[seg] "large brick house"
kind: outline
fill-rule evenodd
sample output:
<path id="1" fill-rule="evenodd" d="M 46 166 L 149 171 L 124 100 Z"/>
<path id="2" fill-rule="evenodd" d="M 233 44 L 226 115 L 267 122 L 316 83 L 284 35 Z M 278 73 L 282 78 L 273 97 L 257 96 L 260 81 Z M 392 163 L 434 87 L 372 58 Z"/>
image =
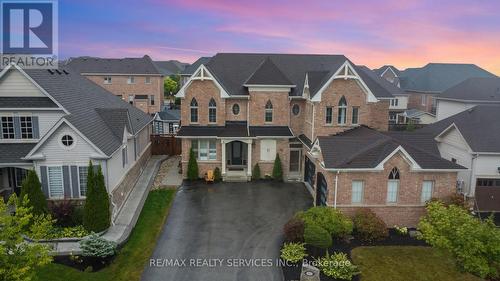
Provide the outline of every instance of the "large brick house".
<path id="1" fill-rule="evenodd" d="M 98 85 L 102 87 L 149 114 L 153 114 L 160 111 L 163 101 L 163 77 L 161 73 L 149 56 L 146 55 L 141 58 L 112 58 L 81 57 L 69 59 L 67 65 Z"/>
<path id="2" fill-rule="evenodd" d="M 194 150 L 198 162 L 200 177 L 208 170 L 220 167 L 224 180 L 250 180 L 254 166 L 258 163 L 263 177 L 271 175 L 276 153 L 280 156 L 285 180 L 304 182 L 318 205 L 334 206 L 335 193 L 343 197 L 337 203 L 344 208 L 353 190 L 360 180 L 368 183 L 366 197 L 376 192 L 378 200 L 367 199 L 353 205 L 357 207 L 382 207 L 381 215 L 389 223 L 399 222 L 414 226 L 415 220 L 391 219 L 404 206 L 418 208 L 418 213 L 411 209 L 406 211 L 415 213 L 417 218 L 424 206 L 420 200 L 421 188 L 424 180 L 433 181 L 433 186 L 426 182 L 426 197 L 435 185 L 439 190 L 431 194 L 439 197 L 452 194 L 456 183 L 456 171 L 462 167 L 440 158 L 436 148 L 429 152 L 407 154 L 412 149 L 393 145 L 398 141 L 376 131 L 388 131 L 389 106 L 394 86 L 375 74 L 368 68 L 356 65 L 342 55 L 240 54 L 221 53 L 213 57 L 205 64 L 201 64 L 183 86 L 177 95 L 181 100 L 181 128 L 177 136 L 182 139 L 182 168 L 186 177 L 190 147 Z M 351 152 L 353 156 L 375 143 L 391 143 L 380 148 L 381 152 L 371 162 L 372 166 L 364 166 L 359 177 L 348 178 L 351 174 L 342 169 L 342 181 L 334 178 L 340 171 L 334 166 L 325 166 L 326 157 L 318 157 L 318 152 L 344 151 L 349 143 L 323 147 L 326 140 L 346 131 L 353 133 L 358 131 L 371 132 L 358 137 L 366 142 Z M 378 199 L 387 197 L 388 187 L 380 181 L 387 182 L 389 173 L 395 168 L 404 179 L 401 191 L 392 184 L 390 188 L 392 198 L 402 198 L 395 202 Z M 443 164 L 435 167 L 428 167 L 419 162 L 423 154 L 430 159 Z M 370 133 L 381 138 L 369 137 Z"/>

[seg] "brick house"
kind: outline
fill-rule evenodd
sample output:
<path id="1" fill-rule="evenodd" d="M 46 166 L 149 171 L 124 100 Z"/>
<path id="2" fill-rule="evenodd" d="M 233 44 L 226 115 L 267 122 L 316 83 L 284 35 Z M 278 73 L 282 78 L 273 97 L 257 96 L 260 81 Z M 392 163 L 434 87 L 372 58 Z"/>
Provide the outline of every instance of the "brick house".
<path id="1" fill-rule="evenodd" d="M 333 206 L 334 185 L 331 181 L 337 172 L 323 166 L 323 159 L 314 156 L 314 151 L 345 151 L 343 146 L 323 147 L 321 139 L 348 131 L 366 130 L 382 135 L 374 130 L 388 131 L 389 106 L 394 86 L 383 79 L 366 67 L 355 65 L 343 55 L 236 54 L 221 53 L 213 57 L 205 64 L 201 64 L 183 86 L 177 95 L 181 100 L 181 128 L 176 136 L 182 139 L 182 165 L 184 176 L 186 176 L 190 147 L 196 154 L 201 178 L 210 169 L 220 168 L 225 181 L 250 181 L 253 167 L 258 163 L 263 177 L 271 174 L 276 154 L 280 156 L 285 181 L 303 181 L 315 199 L 315 204 Z M 429 179 L 435 179 L 440 190 L 435 195 L 439 197 L 450 194 L 455 186 L 457 165 L 440 158 L 434 149 L 432 159 L 452 166 L 427 170 Z M 405 176 L 405 192 L 419 198 L 421 181 L 425 178 L 420 170 L 413 171 L 418 165 L 406 166 L 399 160 L 407 158 L 395 152 L 388 163 L 400 161 L 399 169 Z M 406 199 L 393 203 L 367 201 L 366 205 L 357 203 L 356 207 L 382 205 L 391 211 L 409 205 Z M 371 171 L 363 174 L 363 179 L 370 183 L 387 176 L 381 167 L 366 167 Z M 342 190 L 337 190 L 338 195 L 350 193 L 350 180 L 345 176 Z M 390 217 L 393 212 L 380 213 L 387 222 L 392 223 Z M 421 211 L 423 205 L 419 202 L 411 205 Z M 363 145 L 369 147 L 371 138 L 365 138 L 369 141 Z M 384 189 L 379 191 L 384 196 L 388 192 Z M 442 177 L 444 170 L 450 173 Z M 410 207 L 407 212 L 416 213 Z M 442 192 L 441 186 L 448 186 Z M 408 223 L 401 218 L 401 223 Z"/>
<path id="2" fill-rule="evenodd" d="M 128 58 L 116 59 L 106 58 L 84 57 L 72 58 L 67 63 L 68 66 L 74 69 L 93 82 L 102 87 L 149 114 L 153 114 L 160 111 L 163 101 L 163 77 L 161 73 L 148 55 L 141 58 Z"/>

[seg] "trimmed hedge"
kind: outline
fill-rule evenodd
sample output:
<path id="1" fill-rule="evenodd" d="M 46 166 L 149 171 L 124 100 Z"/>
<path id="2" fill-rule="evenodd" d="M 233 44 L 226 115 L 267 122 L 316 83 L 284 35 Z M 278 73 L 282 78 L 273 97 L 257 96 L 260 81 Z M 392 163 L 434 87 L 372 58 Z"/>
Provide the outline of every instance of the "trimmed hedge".
<path id="1" fill-rule="evenodd" d="M 259 164 L 258 163 L 256 164 L 255 165 L 253 169 L 252 176 L 252 180 L 257 180 L 261 179 L 261 173 Z"/>
<path id="2" fill-rule="evenodd" d="M 332 245 L 332 238 L 328 231 L 322 227 L 318 225 L 313 223 L 314 224 L 306 224 L 304 231 L 304 237 L 305 243 L 315 247 L 323 249 L 327 249 L 331 247 Z"/>
<path id="3" fill-rule="evenodd" d="M 330 207 L 322 206 L 316 206 L 318 207 L 313 207 L 304 212 L 300 212 L 296 215 L 300 218 L 304 220 L 306 227 L 311 224 L 322 226 L 333 238 L 343 238 L 352 233 L 353 228 L 353 224 L 349 217 L 346 216 L 339 211 Z"/>

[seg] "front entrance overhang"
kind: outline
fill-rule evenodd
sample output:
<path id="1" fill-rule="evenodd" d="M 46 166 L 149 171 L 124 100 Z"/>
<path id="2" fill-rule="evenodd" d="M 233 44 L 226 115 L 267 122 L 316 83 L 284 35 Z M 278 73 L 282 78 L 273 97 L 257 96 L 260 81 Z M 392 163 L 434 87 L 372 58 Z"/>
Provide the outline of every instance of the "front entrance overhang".
<path id="1" fill-rule="evenodd" d="M 246 168 L 247 177 L 251 177 L 252 169 L 252 148 L 253 138 L 221 138 L 222 156 L 222 174 L 225 175 L 228 171 L 228 160 L 232 163 L 234 159 L 229 159 L 227 159 L 228 149 L 236 149 L 236 151 L 229 151 L 230 156 L 235 154 L 233 153 L 238 153 L 237 158 L 236 159 L 241 158 L 242 162 L 237 164 L 242 167 Z M 246 144 L 246 159 L 246 165 L 244 165 L 243 158 L 244 153 L 242 150 L 244 146 L 239 146 L 231 144 L 236 142 Z"/>

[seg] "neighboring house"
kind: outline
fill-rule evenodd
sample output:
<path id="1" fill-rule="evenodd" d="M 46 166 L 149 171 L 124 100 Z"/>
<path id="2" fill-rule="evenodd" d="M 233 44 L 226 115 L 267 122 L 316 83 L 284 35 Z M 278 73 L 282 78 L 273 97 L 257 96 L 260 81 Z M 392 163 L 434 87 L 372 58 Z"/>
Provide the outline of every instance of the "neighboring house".
<path id="1" fill-rule="evenodd" d="M 467 170 L 458 173 L 459 186 L 462 193 L 469 197 L 475 197 L 477 203 L 476 207 L 481 211 L 486 212 L 500 212 L 500 121 L 500 105 L 477 105 L 467 110 L 437 122 L 422 129 L 416 131 L 423 134 L 430 133 L 437 140 L 440 153 L 442 157 L 467 168 Z"/>
<path id="2" fill-rule="evenodd" d="M 170 109 L 168 110 L 164 110 L 155 114 L 154 118 L 153 127 L 153 133 L 157 135 L 161 135 L 170 134 L 172 135 L 176 134 L 180 126 L 180 110 Z"/>
<path id="3" fill-rule="evenodd" d="M 402 113 L 397 114 L 396 120 L 396 124 L 406 124 L 410 123 L 415 124 L 421 124 L 425 125 L 434 123 L 436 121 L 436 117 L 434 114 L 427 112 L 422 111 L 415 109 L 410 109 L 406 110 Z"/>
<path id="4" fill-rule="evenodd" d="M 129 103 L 137 107 L 146 113 L 153 114 L 160 111 L 161 106 L 163 103 L 163 77 L 149 56 L 146 55 L 141 58 L 127 58 L 117 59 L 86 57 L 73 58 L 68 61 L 67 65 L 98 85 L 118 96 Z"/>
<path id="5" fill-rule="evenodd" d="M 408 68 L 402 71 L 397 71 L 398 75 L 400 88 L 404 90 L 408 95 L 408 109 L 415 109 L 436 114 L 436 108 L 435 97 L 439 96 L 441 93 L 450 88 L 469 78 L 476 77 L 496 77 L 495 75 L 473 64 L 437 63 L 429 63 L 423 67 L 417 68 Z M 396 69 L 392 67 L 388 67 L 375 70 L 379 73 L 388 73 L 387 68 Z M 392 78 L 388 77 L 390 82 Z"/>
<path id="6" fill-rule="evenodd" d="M 176 60 L 170 60 L 168 61 L 154 61 L 154 63 L 160 72 L 163 76 L 168 76 L 180 74 L 181 72 L 185 70 L 185 68 L 189 66 L 189 64 L 187 63 L 183 63 Z"/>
<path id="7" fill-rule="evenodd" d="M 85 199 L 87 169 L 90 159 L 95 166 L 101 164 L 107 190 L 111 197 L 114 216 L 121 207 L 138 177 L 144 164 L 150 158 L 150 145 L 151 117 L 85 78 L 71 68 L 60 68 L 56 70 L 36 69 L 23 70 L 13 63 L 0 72 L 0 187 L 5 196 L 13 191 L 19 192 L 21 183 L 28 169 L 34 169 L 41 180 L 43 192 L 50 201 L 66 199 L 79 200 Z"/>
<path id="8" fill-rule="evenodd" d="M 285 180 L 304 182 L 315 199 L 316 204 L 334 206 L 331 195 L 335 193 L 335 175 L 342 173 L 343 197 L 338 199 L 344 208 L 351 195 L 351 184 L 355 185 L 356 201 L 352 206 L 378 208 L 377 212 L 388 223 L 414 225 L 424 206 L 420 200 L 423 186 L 426 201 L 431 196 L 442 197 L 452 193 L 456 182 L 456 171 L 462 167 L 440 158 L 437 148 L 429 152 L 414 148 L 424 142 L 417 136 L 414 143 L 410 140 L 400 141 L 372 130 L 388 131 L 389 104 L 395 87 L 365 67 L 353 65 L 344 55 L 240 54 L 219 53 L 206 64 L 201 64 L 177 95 L 181 100 L 181 119 L 182 125 L 177 137 L 182 139 L 182 170 L 186 177 L 190 147 L 197 157 L 200 177 L 208 170 L 219 168 L 225 181 L 246 181 L 250 179 L 255 165 L 259 165 L 262 177 L 271 176 L 276 154 L 280 156 Z M 337 170 L 336 166 L 325 165 L 324 161 L 340 161 L 348 159 L 327 156 L 319 159 L 317 151 L 336 154 L 350 151 L 349 142 L 332 146 L 328 144 L 329 136 L 345 132 L 366 132 L 355 139 L 366 141 L 348 157 L 353 157 L 371 147 L 376 147 L 377 151 L 366 152 L 371 164 L 362 167 L 362 174 L 343 175 L 347 170 Z M 399 169 L 399 177 L 394 172 L 390 187 L 381 188 L 371 183 L 387 182 L 389 174 L 385 170 Z M 379 168 L 381 161 L 390 163 L 390 167 Z M 365 181 L 367 185 L 365 193 L 362 185 Z"/>
<path id="9" fill-rule="evenodd" d="M 389 82 L 398 87 L 400 87 L 400 80 L 401 72 L 395 67 L 391 65 L 385 65 L 378 69 L 374 69 L 374 72 L 378 74 L 380 76 L 385 79 Z"/>
<path id="10" fill-rule="evenodd" d="M 187 82 L 194 72 L 198 69 L 200 65 L 208 63 L 212 57 L 200 57 L 200 58 L 193 63 L 193 64 L 186 66 L 184 70 L 180 72 L 180 86 L 182 87 Z"/>
<path id="11" fill-rule="evenodd" d="M 437 110 L 437 120 L 441 120 L 466 110 L 476 105 L 485 104 L 500 104 L 500 78 L 496 77 L 497 78 L 470 78 L 445 91 L 436 98 Z"/>

